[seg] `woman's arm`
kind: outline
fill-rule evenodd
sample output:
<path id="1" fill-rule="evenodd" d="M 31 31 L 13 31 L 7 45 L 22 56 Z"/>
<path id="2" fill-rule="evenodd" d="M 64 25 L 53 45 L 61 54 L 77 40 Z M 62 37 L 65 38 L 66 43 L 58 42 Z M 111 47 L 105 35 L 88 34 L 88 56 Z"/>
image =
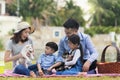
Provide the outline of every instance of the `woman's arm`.
<path id="1" fill-rule="evenodd" d="M 21 57 L 23 56 L 20 54 L 14 56 L 10 54 L 12 54 L 12 48 L 13 50 L 12 45 L 13 45 L 12 40 L 9 40 L 6 44 L 5 49 L 4 62 L 7 62 L 16 60 L 20 58 Z"/>
<path id="2" fill-rule="evenodd" d="M 75 54 L 74 55 L 72 60 L 70 61 L 65 62 L 66 67 L 67 66 L 76 64 L 77 61 L 80 57 L 80 50 L 76 50 Z"/>
<path id="3" fill-rule="evenodd" d="M 20 54 L 13 56 L 11 56 L 11 52 L 12 51 L 8 50 L 6 52 L 5 50 L 4 60 L 5 62 L 9 62 L 10 61 L 16 60 L 22 57 L 22 54 L 18 53 Z"/>

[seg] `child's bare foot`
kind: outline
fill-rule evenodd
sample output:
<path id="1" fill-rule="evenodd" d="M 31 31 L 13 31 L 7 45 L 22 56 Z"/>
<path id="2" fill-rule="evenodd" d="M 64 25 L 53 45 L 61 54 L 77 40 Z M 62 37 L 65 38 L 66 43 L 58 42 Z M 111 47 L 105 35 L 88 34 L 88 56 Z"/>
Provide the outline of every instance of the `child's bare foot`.
<path id="1" fill-rule="evenodd" d="M 88 73 L 86 72 L 79 72 L 78 75 L 86 75 Z"/>
<path id="2" fill-rule="evenodd" d="M 35 78 L 36 77 L 37 77 L 35 73 L 32 71 L 30 71 L 30 76 Z"/>

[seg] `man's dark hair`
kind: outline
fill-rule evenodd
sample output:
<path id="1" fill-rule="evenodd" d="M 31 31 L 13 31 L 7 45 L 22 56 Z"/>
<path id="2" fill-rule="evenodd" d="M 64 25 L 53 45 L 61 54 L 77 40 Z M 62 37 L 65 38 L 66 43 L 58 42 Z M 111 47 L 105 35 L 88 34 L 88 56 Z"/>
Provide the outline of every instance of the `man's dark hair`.
<path id="1" fill-rule="evenodd" d="M 49 42 L 45 45 L 51 48 L 55 51 L 59 50 L 58 49 L 58 47 L 56 43 L 54 42 Z"/>
<path id="2" fill-rule="evenodd" d="M 75 20 L 71 18 L 66 21 L 65 22 L 63 25 L 65 29 L 66 28 L 69 29 L 69 28 L 76 29 L 78 30 L 79 28 L 79 23 Z"/>

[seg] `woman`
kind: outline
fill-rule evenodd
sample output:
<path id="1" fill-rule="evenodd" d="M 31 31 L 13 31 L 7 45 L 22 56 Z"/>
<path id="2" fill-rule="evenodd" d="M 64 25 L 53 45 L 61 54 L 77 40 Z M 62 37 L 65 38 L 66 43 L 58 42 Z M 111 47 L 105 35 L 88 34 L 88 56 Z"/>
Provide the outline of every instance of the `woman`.
<path id="1" fill-rule="evenodd" d="M 13 70 L 14 68 L 13 72 L 15 73 L 29 76 L 30 74 L 29 70 L 24 66 L 22 65 L 16 65 L 16 63 L 19 58 L 22 58 L 22 56 L 21 52 L 24 46 L 28 44 L 33 44 L 31 39 L 29 38 L 29 34 L 35 31 L 31 29 L 34 29 L 30 27 L 32 26 L 28 25 L 30 24 L 26 22 L 19 22 L 17 26 L 17 28 L 14 33 L 13 37 L 11 37 L 11 38 L 8 42 L 6 46 L 4 60 L 5 62 L 9 62 L 12 61 L 13 63 Z M 30 62 L 29 65 L 31 64 Z"/>

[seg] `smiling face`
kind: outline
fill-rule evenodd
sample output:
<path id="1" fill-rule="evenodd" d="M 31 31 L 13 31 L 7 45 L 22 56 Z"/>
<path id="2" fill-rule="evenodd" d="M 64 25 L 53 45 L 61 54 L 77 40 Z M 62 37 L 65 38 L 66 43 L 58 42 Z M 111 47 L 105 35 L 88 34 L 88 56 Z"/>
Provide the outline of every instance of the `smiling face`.
<path id="1" fill-rule="evenodd" d="M 65 28 L 65 33 L 67 37 L 68 37 L 74 34 L 77 34 L 77 30 L 75 29 L 69 28 Z"/>
<path id="2" fill-rule="evenodd" d="M 30 30 L 31 29 L 27 28 L 23 30 L 21 34 L 21 39 L 24 40 L 27 38 L 28 38 L 30 31 Z"/>
<path id="3" fill-rule="evenodd" d="M 68 44 L 69 46 L 72 50 L 77 49 L 79 45 L 78 44 L 74 44 L 70 41 L 68 39 Z"/>
<path id="4" fill-rule="evenodd" d="M 65 29 L 65 33 L 67 37 L 72 36 L 70 35 L 74 34 L 74 30 L 71 28 L 67 29 L 66 27 Z"/>

